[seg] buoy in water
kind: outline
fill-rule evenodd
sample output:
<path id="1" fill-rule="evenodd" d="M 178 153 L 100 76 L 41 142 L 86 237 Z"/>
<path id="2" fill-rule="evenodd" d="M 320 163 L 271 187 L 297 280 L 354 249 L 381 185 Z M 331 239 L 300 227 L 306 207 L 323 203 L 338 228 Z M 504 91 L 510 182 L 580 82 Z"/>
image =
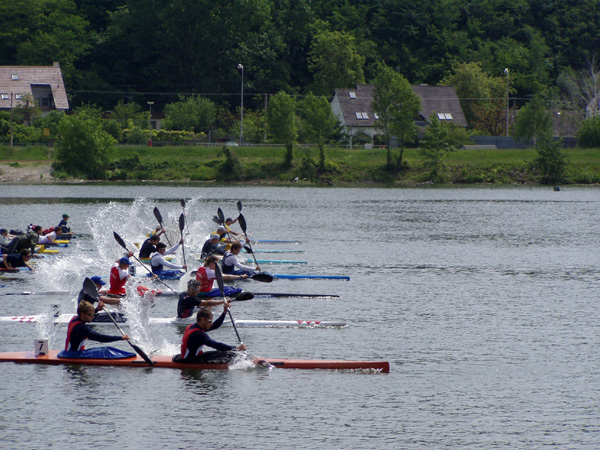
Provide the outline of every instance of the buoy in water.
<path id="1" fill-rule="evenodd" d="M 559 186 L 554 186 L 553 190 L 556 192 L 561 190 Z"/>

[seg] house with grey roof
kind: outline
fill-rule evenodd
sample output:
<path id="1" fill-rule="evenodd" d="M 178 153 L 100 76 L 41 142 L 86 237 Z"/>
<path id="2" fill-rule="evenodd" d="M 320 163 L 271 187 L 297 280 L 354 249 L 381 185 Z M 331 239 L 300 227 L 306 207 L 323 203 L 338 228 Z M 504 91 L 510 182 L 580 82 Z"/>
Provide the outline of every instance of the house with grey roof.
<path id="1" fill-rule="evenodd" d="M 373 97 L 375 85 L 360 84 L 354 89 L 336 89 L 331 105 L 334 113 L 343 125 L 350 136 L 360 132 L 364 133 L 372 138 L 376 135 L 381 133 L 377 128 L 378 115 L 373 111 Z M 414 121 L 419 127 L 420 135 L 429 123 L 430 118 L 433 113 L 441 120 L 463 127 L 468 125 L 457 95 L 453 86 L 438 86 L 421 85 L 411 87 L 420 98 L 421 102 L 421 111 Z"/>
<path id="2" fill-rule="evenodd" d="M 26 100 L 33 98 L 43 112 L 54 110 L 61 110 L 65 111 L 69 109 L 69 105 L 62 74 L 59 63 L 55 61 L 52 66 L 0 66 L 0 110 L 9 110 L 16 107 L 25 105 Z"/>

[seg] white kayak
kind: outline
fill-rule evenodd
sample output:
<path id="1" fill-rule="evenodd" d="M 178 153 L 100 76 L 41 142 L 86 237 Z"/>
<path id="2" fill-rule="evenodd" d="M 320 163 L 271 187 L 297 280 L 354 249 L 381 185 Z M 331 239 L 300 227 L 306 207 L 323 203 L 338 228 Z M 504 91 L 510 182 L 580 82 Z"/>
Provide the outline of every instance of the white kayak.
<path id="1" fill-rule="evenodd" d="M 346 327 L 348 323 L 340 321 L 298 320 L 259 320 L 237 319 L 235 321 L 236 326 L 247 328 L 255 327 L 292 328 Z M 45 322 L 51 318 L 46 315 L 30 315 L 28 316 L 8 316 L 0 317 L 0 323 L 30 323 Z M 150 325 L 177 325 L 186 326 L 194 322 L 196 316 L 192 316 L 188 318 L 182 319 L 176 317 L 168 318 L 148 318 L 146 322 Z M 62 324 L 68 324 L 74 315 L 72 314 L 62 314 L 52 317 L 52 322 L 57 325 Z M 91 322 L 90 325 L 110 325 L 114 327 L 113 323 L 107 316 L 106 321 L 98 322 Z M 231 325 L 231 321 L 227 320 L 222 325 Z M 127 325 L 126 321 L 118 323 L 121 325 Z"/>

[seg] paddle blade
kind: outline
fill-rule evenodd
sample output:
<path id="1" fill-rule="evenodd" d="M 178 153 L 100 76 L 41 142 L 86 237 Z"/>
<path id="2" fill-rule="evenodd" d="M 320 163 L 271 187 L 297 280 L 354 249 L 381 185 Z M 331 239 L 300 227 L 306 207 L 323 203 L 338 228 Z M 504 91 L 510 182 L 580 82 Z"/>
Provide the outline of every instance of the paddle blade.
<path id="1" fill-rule="evenodd" d="M 84 281 L 83 286 L 84 291 L 87 295 L 95 300 L 98 300 L 98 293 L 96 284 L 88 277 L 86 277 Z"/>
<path id="2" fill-rule="evenodd" d="M 246 245 L 242 247 L 246 250 L 247 253 L 254 253 L 252 249 L 248 246 Z"/>
<path id="3" fill-rule="evenodd" d="M 269 283 L 273 281 L 274 280 L 274 276 L 270 274 L 266 273 L 262 272 L 264 273 L 257 273 L 249 277 L 256 281 Z"/>
<path id="4" fill-rule="evenodd" d="M 220 221 L 221 221 L 222 224 L 223 222 L 224 224 L 225 220 L 224 214 L 221 208 L 219 206 L 217 213 Z"/>
<path id="5" fill-rule="evenodd" d="M 239 212 L 241 213 L 242 209 L 242 203 L 240 199 L 237 203 L 237 207 Z"/>
<path id="6" fill-rule="evenodd" d="M 121 237 L 115 232 L 113 232 L 114 237 L 118 244 L 126 250 L 128 250 L 125 243 Z"/>
<path id="7" fill-rule="evenodd" d="M 254 294 L 253 294 L 250 292 L 240 292 L 235 298 L 233 301 L 245 301 L 250 300 L 254 298 Z"/>
<path id="8" fill-rule="evenodd" d="M 239 223 L 241 228 L 245 235 L 247 231 L 247 225 L 245 219 L 245 218 L 241 212 L 238 218 L 238 223 Z"/>
<path id="9" fill-rule="evenodd" d="M 213 222 L 219 225 L 222 225 L 223 223 L 217 216 L 213 216 L 212 221 L 213 219 Z"/>
<path id="10" fill-rule="evenodd" d="M 215 274 L 219 289 L 222 297 L 225 297 L 224 290 L 224 285 L 223 276 L 221 270 L 221 269 L 218 263 L 215 263 Z"/>
<path id="11" fill-rule="evenodd" d="M 184 208 L 185 208 L 186 204 L 184 199 L 181 199 L 181 207 Z"/>
<path id="12" fill-rule="evenodd" d="M 146 362 L 151 366 L 155 365 L 154 364 L 154 363 L 140 347 L 128 341 L 128 342 L 131 346 L 144 360 Z"/>
<path id="13" fill-rule="evenodd" d="M 179 228 L 182 233 L 183 231 L 183 230 L 185 226 L 185 218 L 183 214 L 183 212 L 179 217 Z"/>
<path id="14" fill-rule="evenodd" d="M 157 207 L 156 206 L 153 210 L 154 215 L 157 220 L 161 226 L 162 224 L 162 216 Z"/>

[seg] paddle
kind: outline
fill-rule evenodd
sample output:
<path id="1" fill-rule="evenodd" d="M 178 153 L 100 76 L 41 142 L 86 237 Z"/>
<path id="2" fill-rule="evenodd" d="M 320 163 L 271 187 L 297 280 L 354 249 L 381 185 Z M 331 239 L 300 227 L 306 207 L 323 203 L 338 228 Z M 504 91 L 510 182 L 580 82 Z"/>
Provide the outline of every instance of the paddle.
<path id="1" fill-rule="evenodd" d="M 182 241 L 182 248 L 184 265 L 187 266 L 185 254 L 185 252 L 183 240 L 183 230 L 185 226 L 185 221 L 184 214 L 182 213 L 179 218 L 179 225 L 180 233 Z"/>
<path id="2" fill-rule="evenodd" d="M 220 268 L 218 264 L 215 264 L 215 273 L 220 292 L 225 302 L 226 298 L 224 292 L 224 285 L 222 273 Z M 237 329 L 235 322 L 228 307 L 227 311 L 240 344 L 243 344 Z"/>
<path id="3" fill-rule="evenodd" d="M 217 216 L 213 216 L 212 221 L 213 219 L 213 222 L 219 225 L 223 225 L 223 223 Z"/>
<path id="4" fill-rule="evenodd" d="M 221 208 L 219 207 L 217 213 L 220 221 L 222 225 L 225 221 L 224 213 L 223 212 Z"/>
<path id="5" fill-rule="evenodd" d="M 258 266 L 255 255 L 253 251 L 249 240 L 247 234 L 247 223 L 246 225 L 245 217 L 240 213 L 238 220 L 238 221 L 246 239 L 248 250 L 249 248 L 249 253 L 251 253 L 255 261 L 255 264 Z"/>
<path id="6" fill-rule="evenodd" d="M 154 214 L 160 226 L 164 229 L 164 225 L 162 216 L 160 212 L 156 206 L 153 211 Z M 169 240 L 167 233 L 165 231 L 165 236 L 170 247 L 172 245 Z"/>
<path id="7" fill-rule="evenodd" d="M 150 274 L 154 273 L 143 263 L 131 252 L 130 252 L 122 238 L 115 232 L 113 232 L 115 239 L 119 244 L 122 247 L 129 253 L 132 253 L 132 255 Z M 158 278 L 156 278 L 159 282 L 165 286 L 170 290 L 175 293 L 176 293 L 170 286 Z"/>
<path id="8" fill-rule="evenodd" d="M 86 277 L 84 281 L 83 286 L 84 292 L 95 300 L 98 300 L 98 293 L 97 288 L 95 284 L 91 279 Z M 127 341 L 129 344 L 151 367 L 154 363 L 140 347 L 134 344 L 129 340 Z M 112 314 L 107 309 L 107 313 L 109 317 L 123 336 L 125 334 L 112 316 Z"/>
<path id="9" fill-rule="evenodd" d="M 181 199 L 181 208 L 182 206 L 184 216 L 186 215 L 185 212 L 185 210 L 186 204 L 184 199 Z M 189 226 L 187 226 L 187 233 L 189 236 Z"/>

